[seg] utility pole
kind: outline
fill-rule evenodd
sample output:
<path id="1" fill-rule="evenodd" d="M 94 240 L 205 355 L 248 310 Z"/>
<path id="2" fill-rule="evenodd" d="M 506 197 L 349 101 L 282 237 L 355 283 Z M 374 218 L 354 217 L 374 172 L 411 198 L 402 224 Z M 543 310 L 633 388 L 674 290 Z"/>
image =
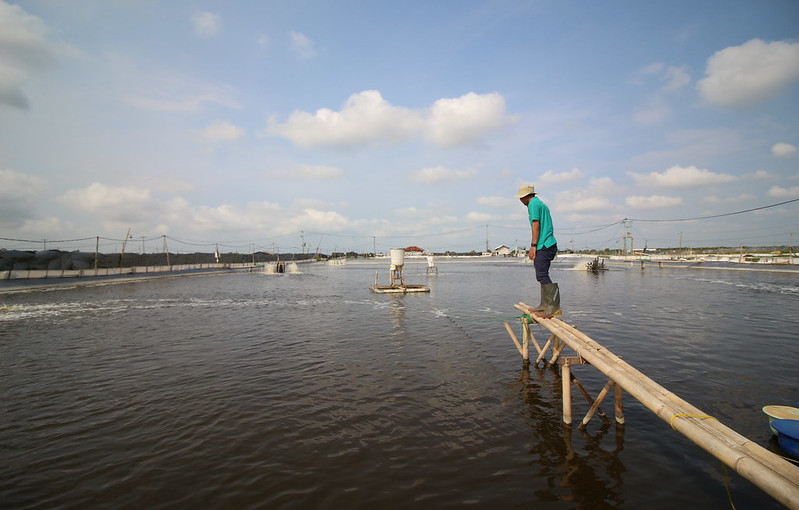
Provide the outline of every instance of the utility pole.
<path id="1" fill-rule="evenodd" d="M 124 240 L 122 246 L 120 257 L 120 269 L 122 266 L 123 258 L 124 256 L 127 242 L 130 237 L 130 234 L 131 228 L 129 228 Z"/>
<path id="2" fill-rule="evenodd" d="M 490 250 L 489 248 L 488 231 L 488 226 L 487 224 L 485 225 L 486 231 L 486 248 L 485 250 L 487 254 Z"/>
<path id="3" fill-rule="evenodd" d="M 167 265 L 168 266 L 172 265 L 170 264 L 169 253 L 167 245 L 167 240 L 166 235 L 163 235 L 163 250 L 166 255 L 166 259 Z"/>
<path id="4" fill-rule="evenodd" d="M 623 255 L 631 254 L 630 255 L 634 254 L 633 239 L 631 232 L 632 224 L 632 220 L 625 218 L 624 221 L 625 229 L 624 242 L 624 246 Z M 629 238 L 629 252 L 627 246 L 627 241 Z"/>

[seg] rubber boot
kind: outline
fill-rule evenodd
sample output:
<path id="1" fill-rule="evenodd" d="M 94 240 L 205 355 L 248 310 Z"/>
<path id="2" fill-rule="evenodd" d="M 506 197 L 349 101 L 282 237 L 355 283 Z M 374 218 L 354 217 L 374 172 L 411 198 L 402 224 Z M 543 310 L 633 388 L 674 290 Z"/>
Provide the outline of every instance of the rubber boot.
<path id="1" fill-rule="evenodd" d="M 543 318 L 548 318 L 561 316 L 562 312 L 560 306 L 560 299 L 558 283 L 542 284 L 542 297 L 545 307 L 543 311 L 536 313 Z"/>
<path id="2" fill-rule="evenodd" d="M 535 312 L 541 312 L 546 308 L 545 305 L 544 296 L 543 283 L 541 286 L 541 293 L 540 302 L 538 306 L 530 309 L 530 311 Z"/>

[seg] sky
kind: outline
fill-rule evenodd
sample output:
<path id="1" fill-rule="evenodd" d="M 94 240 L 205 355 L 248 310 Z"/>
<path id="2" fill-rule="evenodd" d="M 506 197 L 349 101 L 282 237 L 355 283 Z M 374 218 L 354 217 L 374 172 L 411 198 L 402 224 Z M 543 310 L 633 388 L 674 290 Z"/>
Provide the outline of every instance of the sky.
<path id="1" fill-rule="evenodd" d="M 525 207 L 513 197 L 519 186 L 530 183 L 550 208 L 560 249 L 619 249 L 628 230 L 636 248 L 799 244 L 799 3 L 794 0 L 644 2 L 629 0 L 485 0 L 376 2 L 367 0 L 175 1 L 138 0 L 0 1 L 0 248 L 86 250 L 116 251 L 126 237 L 138 251 L 210 251 L 219 243 L 220 251 L 369 252 L 414 245 L 433 251 L 480 251 L 502 245 L 528 247 L 531 235 Z"/>

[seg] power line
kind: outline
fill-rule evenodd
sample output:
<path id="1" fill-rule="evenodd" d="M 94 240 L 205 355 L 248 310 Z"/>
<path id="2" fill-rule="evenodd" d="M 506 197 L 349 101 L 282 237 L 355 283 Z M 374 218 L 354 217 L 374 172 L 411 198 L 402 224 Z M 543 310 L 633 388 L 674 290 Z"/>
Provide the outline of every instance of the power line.
<path id="1" fill-rule="evenodd" d="M 74 239 L 62 240 L 46 240 L 46 242 L 51 243 L 79 242 L 91 240 L 95 240 L 95 237 L 91 237 L 87 238 Z M 0 240 L 5 241 L 17 242 L 36 243 L 41 243 L 44 241 L 41 239 L 37 240 L 17 239 L 0 237 Z"/>
<path id="2" fill-rule="evenodd" d="M 557 234 L 570 235 L 582 235 L 597 232 L 613 226 L 618 225 L 624 222 L 624 220 L 620 220 L 603 226 L 589 227 L 585 227 L 593 230 L 581 231 L 574 231 L 562 230 L 564 231 L 559 230 Z"/>
<path id="3" fill-rule="evenodd" d="M 721 214 L 706 216 L 691 218 L 669 219 L 640 219 L 628 218 L 633 221 L 646 222 L 673 222 L 692 221 L 716 218 L 730 216 L 750 212 L 771 208 L 799 201 L 799 198 L 796 198 L 782 202 L 759 207 Z"/>

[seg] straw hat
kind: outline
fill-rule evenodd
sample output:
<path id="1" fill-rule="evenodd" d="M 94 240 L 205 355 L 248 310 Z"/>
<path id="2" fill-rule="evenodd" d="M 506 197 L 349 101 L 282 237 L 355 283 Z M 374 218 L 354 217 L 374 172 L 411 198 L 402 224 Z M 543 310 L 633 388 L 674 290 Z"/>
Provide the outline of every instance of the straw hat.
<path id="1" fill-rule="evenodd" d="M 533 185 L 531 185 L 527 184 L 520 187 L 518 192 L 515 196 L 515 198 L 519 199 L 529 195 L 535 195 L 535 189 Z"/>

